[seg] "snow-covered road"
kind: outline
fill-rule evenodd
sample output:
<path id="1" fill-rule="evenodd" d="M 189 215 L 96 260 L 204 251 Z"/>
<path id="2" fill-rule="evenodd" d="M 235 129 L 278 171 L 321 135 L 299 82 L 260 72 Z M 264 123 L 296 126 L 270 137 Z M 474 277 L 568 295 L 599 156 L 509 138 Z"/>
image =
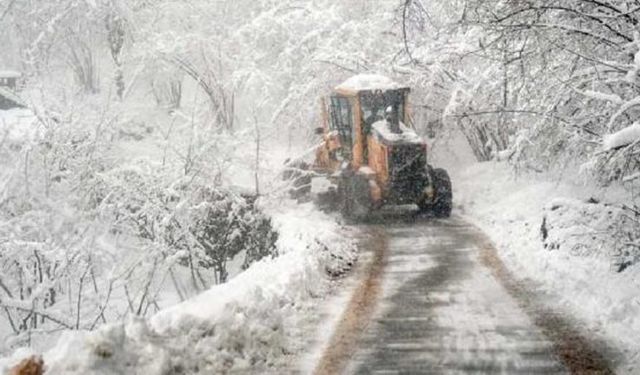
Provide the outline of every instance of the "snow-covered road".
<path id="1" fill-rule="evenodd" d="M 384 267 L 372 267 L 372 272 L 363 283 L 376 286 L 376 278 L 380 279 L 378 291 L 365 290 L 367 294 L 374 296 L 376 301 L 357 301 L 345 312 L 345 316 L 358 316 L 368 323 L 355 324 L 345 317 L 336 329 L 336 333 L 315 373 L 397 374 L 436 373 L 560 373 L 575 372 L 577 367 L 566 368 L 567 358 L 558 350 L 563 348 L 562 335 L 548 335 L 555 328 L 545 326 L 537 315 L 536 298 L 526 289 L 517 289 L 505 281 L 487 256 L 485 239 L 477 229 L 458 219 L 446 220 L 394 220 L 384 225 L 366 227 L 379 237 L 384 232 L 385 240 L 377 239 L 376 244 L 386 243 L 386 255 L 377 254 L 373 259 L 384 259 Z M 586 368 L 601 373 L 609 373 L 605 363 L 587 357 Z M 589 356 L 598 356 L 597 351 L 591 352 L 590 345 L 577 333 L 577 341 L 571 343 Z M 558 330 L 567 330 L 564 318 L 558 318 Z M 357 343 L 345 354 L 344 341 Z M 380 246 L 374 246 L 366 251 L 380 252 Z M 584 361 L 584 358 L 569 358 L 569 361 Z"/>

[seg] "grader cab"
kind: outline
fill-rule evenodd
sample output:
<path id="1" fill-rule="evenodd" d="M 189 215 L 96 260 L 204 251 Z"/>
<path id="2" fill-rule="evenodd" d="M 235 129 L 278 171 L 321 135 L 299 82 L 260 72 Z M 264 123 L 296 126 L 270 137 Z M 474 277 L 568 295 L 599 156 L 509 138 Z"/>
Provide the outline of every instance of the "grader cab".
<path id="1" fill-rule="evenodd" d="M 323 142 L 316 152 L 313 170 L 326 176 L 333 182 L 341 211 L 345 216 L 353 218 L 365 216 L 372 210 L 388 205 L 416 204 L 421 212 L 432 212 L 436 217 L 449 217 L 452 205 L 451 181 L 445 169 L 434 169 L 427 162 L 427 145 L 409 124 L 409 88 L 398 84 L 388 78 L 377 75 L 358 75 L 337 86 L 331 96 L 322 100 L 323 126 L 315 131 L 323 137 Z"/>

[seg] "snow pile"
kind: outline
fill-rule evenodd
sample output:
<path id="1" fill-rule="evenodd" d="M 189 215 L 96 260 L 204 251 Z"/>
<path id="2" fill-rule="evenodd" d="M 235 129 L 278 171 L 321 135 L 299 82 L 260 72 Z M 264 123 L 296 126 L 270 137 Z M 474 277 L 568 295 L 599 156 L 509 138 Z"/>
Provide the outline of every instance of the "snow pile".
<path id="1" fill-rule="evenodd" d="M 44 354 L 45 374 L 84 374 L 99 375 L 132 373 L 149 374 L 163 374 L 172 373 L 170 348 L 166 347 L 167 340 L 154 334 L 144 320 L 136 319 L 126 324 L 117 324 L 107 325 L 94 332 L 67 332 L 60 338 L 56 347 Z"/>
<path id="2" fill-rule="evenodd" d="M 598 257 L 610 264 L 618 273 L 637 263 L 640 258 L 640 234 L 639 217 L 631 217 L 630 213 L 618 207 L 599 203 L 592 199 L 586 202 L 573 199 L 553 199 L 544 209 L 544 216 L 541 228 L 541 234 L 544 247 L 549 250 L 569 251 L 573 256 Z"/>
<path id="3" fill-rule="evenodd" d="M 405 87 L 385 76 L 374 74 L 359 74 L 348 79 L 336 87 L 336 90 L 351 91 L 378 90 L 383 90 L 381 91 L 399 89 Z"/>
<path id="4" fill-rule="evenodd" d="M 313 300 L 328 293 L 331 282 L 330 274 L 340 274 L 350 267 L 356 256 L 354 243 L 346 228 L 342 227 L 331 217 L 319 212 L 310 204 L 299 206 L 267 207 L 280 234 L 277 245 L 280 256 L 259 261 L 225 284 L 218 285 L 191 299 L 159 312 L 149 320 L 135 320 L 125 323 L 107 325 L 94 332 L 67 332 L 59 341 L 56 347 L 43 355 L 48 374 L 102 374 L 125 373 L 163 374 L 171 373 L 200 374 L 222 373 L 231 370 L 276 368 L 286 363 L 287 356 L 300 351 L 300 338 L 293 337 L 300 328 L 301 316 L 312 315 L 317 308 Z M 5 371 L 24 356 L 14 355 L 11 359 L 0 360 L 0 369 Z"/>
<path id="5" fill-rule="evenodd" d="M 389 122 L 386 120 L 381 120 L 376 122 L 372 126 L 375 132 L 375 134 L 387 142 L 394 143 L 399 142 L 418 143 L 422 143 L 423 141 L 421 137 L 417 135 L 415 131 L 401 122 L 400 122 L 399 126 L 401 133 L 396 133 L 391 130 Z"/>
<path id="6" fill-rule="evenodd" d="M 606 151 L 615 149 L 629 145 L 640 141 L 640 123 L 634 123 L 634 124 L 619 131 L 608 135 L 605 135 L 603 139 L 603 147 Z"/>
<path id="7" fill-rule="evenodd" d="M 593 196 L 598 197 L 602 192 L 588 186 L 579 186 L 550 182 L 539 175 L 514 177 L 512 169 L 506 163 L 488 162 L 473 165 L 461 171 L 453 171 L 453 187 L 458 211 L 482 228 L 494 242 L 505 264 L 519 277 L 536 282 L 550 297 L 549 302 L 559 309 L 565 309 L 579 321 L 584 322 L 592 335 L 605 337 L 622 353 L 623 368 L 618 368 L 616 372 L 635 373 L 640 370 L 640 349 L 636 341 L 640 334 L 640 305 L 637 300 L 640 286 L 640 264 L 632 265 L 620 272 L 618 267 L 612 267 L 611 255 L 615 254 L 615 243 L 610 241 L 623 239 L 626 225 L 621 228 L 620 236 L 613 234 L 609 239 L 602 233 L 593 238 L 597 231 L 608 229 L 608 219 L 620 220 L 620 212 L 603 205 L 581 203 Z M 620 192 L 612 191 L 605 195 L 611 202 Z M 543 223 L 546 219 L 547 238 L 543 241 Z M 576 203 L 576 197 L 584 201 Z"/>

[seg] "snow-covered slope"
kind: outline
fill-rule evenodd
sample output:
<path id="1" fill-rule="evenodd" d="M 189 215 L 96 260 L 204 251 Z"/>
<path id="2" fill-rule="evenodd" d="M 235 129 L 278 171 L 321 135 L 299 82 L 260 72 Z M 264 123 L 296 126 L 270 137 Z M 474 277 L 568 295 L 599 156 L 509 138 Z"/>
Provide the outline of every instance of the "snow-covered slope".
<path id="1" fill-rule="evenodd" d="M 94 332 L 69 332 L 63 335 L 54 349 L 43 354 L 47 374 L 108 374 L 119 373 L 164 374 L 170 373 L 209 374 L 244 369 L 261 372 L 287 368 L 298 353 L 304 349 L 305 335 L 315 332 L 314 328 L 304 326 L 313 323 L 323 296 L 331 290 L 332 279 L 328 274 L 339 274 L 350 268 L 356 257 L 354 242 L 348 230 L 337 223 L 334 218 L 319 212 L 311 205 L 275 205 L 265 208 L 272 214 L 280 235 L 278 244 L 279 256 L 258 262 L 226 284 L 218 285 L 203 293 L 180 304 L 161 311 L 148 320 L 134 319 L 124 323 L 107 325 Z M 0 360 L 0 370 L 5 371 L 31 352 L 19 351 L 13 357 Z"/>
<path id="2" fill-rule="evenodd" d="M 457 211 L 482 228 L 496 244 L 501 256 L 510 269 L 521 278 L 530 280 L 550 295 L 549 302 L 566 311 L 580 322 L 587 323 L 587 330 L 608 340 L 622 352 L 622 366 L 616 370 L 622 373 L 637 373 L 640 369 L 640 348 L 636 339 L 640 336 L 640 300 L 637 293 L 640 288 L 640 264 L 634 264 L 621 271 L 614 249 L 614 233 L 603 231 L 618 216 L 613 207 L 594 202 L 616 202 L 616 192 L 599 191 L 594 188 L 551 181 L 543 174 L 515 176 L 512 169 L 506 163 L 488 162 L 462 166 L 454 173 L 453 184 Z M 592 197 L 591 203 L 585 203 Z"/>

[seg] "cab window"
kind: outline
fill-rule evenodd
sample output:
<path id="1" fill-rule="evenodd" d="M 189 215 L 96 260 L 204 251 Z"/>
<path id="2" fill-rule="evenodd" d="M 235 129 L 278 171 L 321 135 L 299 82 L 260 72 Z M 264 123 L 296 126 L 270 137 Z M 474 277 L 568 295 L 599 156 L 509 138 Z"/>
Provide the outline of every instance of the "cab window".
<path id="1" fill-rule="evenodd" d="M 404 104 L 405 92 L 402 90 L 391 90 L 389 91 L 381 92 L 379 91 L 375 92 L 371 91 L 362 93 L 360 97 L 361 102 L 363 126 L 365 134 L 369 134 L 372 125 L 376 122 L 385 119 L 385 112 L 386 108 L 396 103 L 398 104 L 399 114 L 400 121 L 405 122 L 404 115 Z"/>
<path id="2" fill-rule="evenodd" d="M 348 99 L 344 97 L 336 96 L 331 96 L 330 115 L 330 129 L 337 131 L 342 146 L 343 152 L 345 157 L 350 155 L 353 144 L 353 118 L 352 109 Z"/>

